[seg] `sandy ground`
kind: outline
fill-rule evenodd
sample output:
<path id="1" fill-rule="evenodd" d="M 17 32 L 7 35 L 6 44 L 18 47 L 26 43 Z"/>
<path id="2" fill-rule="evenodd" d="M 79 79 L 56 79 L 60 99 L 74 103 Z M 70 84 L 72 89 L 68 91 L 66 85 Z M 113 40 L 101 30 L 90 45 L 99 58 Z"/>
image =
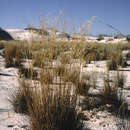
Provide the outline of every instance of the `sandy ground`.
<path id="1" fill-rule="evenodd" d="M 4 60 L 0 55 L 0 130 L 22 130 L 27 127 L 26 123 L 27 125 L 26 121 L 27 123 L 25 116 L 20 114 L 15 114 L 17 113 L 13 112 L 11 105 L 8 99 L 11 97 L 9 96 L 14 90 L 14 89 L 18 87 L 18 80 L 17 69 L 13 68 L 5 68 L 4 65 Z"/>

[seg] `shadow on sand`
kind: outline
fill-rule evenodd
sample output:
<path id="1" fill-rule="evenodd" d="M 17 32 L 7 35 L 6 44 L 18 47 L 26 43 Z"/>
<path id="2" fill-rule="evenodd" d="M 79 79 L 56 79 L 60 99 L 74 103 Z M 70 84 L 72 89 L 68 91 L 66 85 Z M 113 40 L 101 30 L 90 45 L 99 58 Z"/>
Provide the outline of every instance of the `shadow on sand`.
<path id="1" fill-rule="evenodd" d="M 0 73 L 0 76 L 16 76 L 14 75 L 8 74 Z"/>

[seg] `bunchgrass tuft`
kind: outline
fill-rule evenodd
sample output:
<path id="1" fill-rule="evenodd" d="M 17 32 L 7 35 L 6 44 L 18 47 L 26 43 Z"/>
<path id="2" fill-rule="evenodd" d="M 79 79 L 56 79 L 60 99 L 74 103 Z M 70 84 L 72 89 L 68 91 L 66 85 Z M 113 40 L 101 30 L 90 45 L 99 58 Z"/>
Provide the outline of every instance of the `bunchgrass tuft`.
<path id="1" fill-rule="evenodd" d="M 28 79 L 37 79 L 38 77 L 38 72 L 32 68 L 28 68 L 20 67 L 19 69 L 19 73 L 20 77 L 22 77 Z"/>
<path id="2" fill-rule="evenodd" d="M 61 89 L 57 90 L 57 92 L 52 92 L 52 90 L 48 87 L 50 86 L 45 86 L 41 88 L 41 92 L 40 96 L 38 91 L 34 93 L 33 94 L 33 98 L 32 103 L 34 107 L 32 107 L 29 109 L 30 115 L 30 121 L 31 129 L 34 130 L 81 130 L 82 126 L 82 123 L 75 108 L 76 108 L 76 98 L 74 95 L 70 95 L 66 90 L 64 90 L 63 94 Z"/>
<path id="3" fill-rule="evenodd" d="M 20 46 L 20 45 L 15 44 L 11 43 L 10 43 L 6 45 L 5 48 L 4 54 L 5 62 L 5 67 L 18 67 L 22 66 L 22 50 Z"/>
<path id="4" fill-rule="evenodd" d="M 88 96 L 88 93 L 91 86 L 90 84 L 84 81 L 80 81 L 80 83 L 79 81 L 76 87 L 76 93 L 80 95 L 87 96 Z"/>
<path id="5" fill-rule="evenodd" d="M 118 68 L 118 66 L 114 58 L 114 57 L 108 61 L 107 64 L 107 69 L 110 70 L 117 70 Z"/>
<path id="6" fill-rule="evenodd" d="M 115 83 L 115 87 L 119 88 L 123 88 L 125 84 L 126 78 L 126 77 L 122 72 L 121 74 L 118 70 L 117 72 L 117 76 L 116 74 L 114 81 Z"/>
<path id="7" fill-rule="evenodd" d="M 11 93 L 10 99 L 9 100 L 13 108 L 13 109 L 16 113 L 29 114 L 28 108 L 28 104 L 31 108 L 32 106 L 32 93 L 29 87 L 31 87 L 29 83 L 28 84 L 25 80 L 21 80 L 20 82 L 19 80 L 19 85 L 18 89 Z"/>
<path id="8" fill-rule="evenodd" d="M 5 48 L 5 43 L 4 42 L 0 42 L 0 50 Z"/>
<path id="9" fill-rule="evenodd" d="M 54 78 L 52 73 L 48 70 L 44 70 L 40 72 L 40 80 L 41 84 L 52 84 L 53 82 L 53 78 Z"/>

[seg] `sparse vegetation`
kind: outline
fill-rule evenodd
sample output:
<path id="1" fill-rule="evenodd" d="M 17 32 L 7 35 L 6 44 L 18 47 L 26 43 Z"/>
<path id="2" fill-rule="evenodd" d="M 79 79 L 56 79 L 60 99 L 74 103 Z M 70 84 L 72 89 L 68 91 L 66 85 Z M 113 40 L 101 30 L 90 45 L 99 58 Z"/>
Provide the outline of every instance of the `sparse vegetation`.
<path id="1" fill-rule="evenodd" d="M 25 81 L 26 80 L 22 80 L 20 81 L 19 79 L 19 86 L 17 90 L 13 91 L 12 92 L 9 100 L 13 107 L 13 110 L 17 113 L 29 114 L 28 108 L 28 104 L 31 108 L 32 106 L 32 97 L 30 88 L 30 84 Z"/>
<path id="2" fill-rule="evenodd" d="M 43 68 L 45 64 L 44 57 L 45 56 L 41 53 L 37 53 L 37 55 L 36 53 L 33 59 L 33 65 L 34 67 L 38 67 Z"/>
<path id="3" fill-rule="evenodd" d="M 117 105 L 118 101 L 118 96 L 117 92 L 118 88 L 112 86 L 110 82 L 110 78 L 108 73 L 107 77 L 104 77 L 104 84 L 103 97 L 104 95 L 103 102 L 106 104 L 115 104 L 116 103 Z"/>
<path id="4" fill-rule="evenodd" d="M 19 69 L 19 73 L 20 77 L 23 77 L 29 79 L 37 79 L 38 77 L 38 72 L 32 68 L 28 68 L 20 67 Z"/>
<path id="5" fill-rule="evenodd" d="M 12 44 L 10 43 L 6 45 L 5 48 L 4 54 L 5 60 L 5 67 L 19 67 L 23 65 L 21 64 L 22 62 L 22 48 L 21 50 L 20 45 L 14 44 L 15 43 Z"/>
<path id="6" fill-rule="evenodd" d="M 124 74 L 119 72 L 120 71 L 117 71 L 117 75 L 116 75 L 114 80 L 115 82 L 115 87 L 119 88 L 123 88 L 125 83 L 126 78 Z"/>
<path id="7" fill-rule="evenodd" d="M 111 60 L 107 62 L 107 69 L 110 70 L 117 70 L 118 66 L 114 58 L 111 58 L 113 59 L 109 59 Z"/>
<path id="8" fill-rule="evenodd" d="M 80 95 L 87 96 L 88 96 L 88 92 L 91 86 L 90 84 L 84 81 L 80 81 L 76 87 L 76 93 Z"/>
<path id="9" fill-rule="evenodd" d="M 37 42 L 33 41 L 26 45 L 22 43 L 18 45 L 15 43 L 10 43 L 5 46 L 4 56 L 5 58 L 5 67 L 19 67 L 19 72 L 20 78 L 28 79 L 31 83 L 30 85 L 24 81 L 20 84 L 20 88 L 11 97 L 10 101 L 12 105 L 15 112 L 24 113 L 29 115 L 30 119 L 30 124 L 31 130 L 81 130 L 82 126 L 82 120 L 77 111 L 77 96 L 81 96 L 85 98 L 85 105 L 88 105 L 86 109 L 89 108 L 94 108 L 98 106 L 90 105 L 98 98 L 93 96 L 97 95 L 91 94 L 90 89 L 93 90 L 97 89 L 97 80 L 99 75 L 95 73 L 83 75 L 82 67 L 84 63 L 86 67 L 90 63 L 96 63 L 90 61 L 99 61 L 106 60 L 107 64 L 108 74 L 110 70 L 118 70 L 118 67 L 125 67 L 125 63 L 124 59 L 122 55 L 122 50 L 130 49 L 130 43 L 118 44 L 89 43 L 85 42 L 84 35 L 81 40 L 73 42 L 66 42 L 61 40 L 60 42 L 55 40 L 56 33 L 56 29 L 54 29 L 53 35 L 50 39 Z M 99 107 L 105 105 L 109 104 L 115 107 L 119 106 L 122 112 L 122 106 L 121 108 L 122 101 L 118 97 L 118 89 L 124 87 L 125 78 L 123 74 L 117 73 L 114 79 L 110 79 L 109 75 L 102 80 L 104 81 L 103 90 L 98 95 L 101 100 Z M 31 63 L 31 68 L 26 68 L 22 63 L 27 61 L 24 59 L 30 59 Z M 104 39 L 101 35 L 98 40 L 102 40 Z M 0 44 L 0 49 L 4 47 Z M 90 100 L 92 98 L 95 100 Z"/>
<path id="10" fill-rule="evenodd" d="M 33 96 L 33 101 L 32 103 L 34 107 L 32 107 L 33 109 L 29 108 L 30 114 L 30 119 L 31 129 L 34 130 L 62 130 L 80 130 L 82 127 L 82 123 L 75 108 L 76 108 L 76 98 L 73 94 L 73 96 L 71 96 L 68 90 L 64 90 L 63 94 L 60 87 L 59 90 L 54 94 L 49 87 L 50 86 L 45 86 L 41 88 L 41 93 L 39 96 L 39 92 L 35 91 L 35 92 Z"/>
<path id="11" fill-rule="evenodd" d="M 72 69 L 66 69 L 64 72 L 63 76 L 61 77 L 64 82 L 70 82 L 76 85 L 79 81 L 80 79 L 79 74 L 80 76 L 80 71 L 75 69 L 70 70 Z"/>
<path id="12" fill-rule="evenodd" d="M 0 51 L 2 48 L 3 50 L 5 46 L 3 42 L 0 42 Z"/>
<path id="13" fill-rule="evenodd" d="M 41 84 L 48 84 L 46 85 L 51 84 L 53 83 L 53 75 L 51 71 L 47 70 L 43 70 L 40 74 L 40 80 Z"/>
<path id="14" fill-rule="evenodd" d="M 56 76 L 60 76 L 60 77 L 64 75 L 65 71 L 67 71 L 65 67 L 65 65 L 60 65 L 56 66 L 55 70 L 55 74 Z"/>
<path id="15" fill-rule="evenodd" d="M 117 74 L 114 79 L 111 79 L 109 74 L 108 73 L 106 77 L 104 77 L 104 88 L 102 94 L 103 98 L 102 99 L 102 103 L 105 104 L 111 104 L 111 110 L 108 111 L 114 111 L 120 115 L 120 116 L 124 116 L 124 113 L 126 116 L 127 107 L 127 103 L 121 98 L 122 92 L 118 90 L 120 89 L 118 88 L 122 88 L 124 87 L 125 79 L 124 75 L 123 74 L 119 74 L 119 72 L 117 72 Z"/>

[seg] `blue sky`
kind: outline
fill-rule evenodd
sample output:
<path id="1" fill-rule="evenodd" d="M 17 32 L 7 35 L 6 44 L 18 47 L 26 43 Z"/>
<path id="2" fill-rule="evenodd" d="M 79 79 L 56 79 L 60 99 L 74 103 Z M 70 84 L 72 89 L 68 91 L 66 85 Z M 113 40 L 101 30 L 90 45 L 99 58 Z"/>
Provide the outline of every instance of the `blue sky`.
<path id="1" fill-rule="evenodd" d="M 54 18 L 52 17 L 58 15 L 61 10 L 62 12 L 62 18 L 60 18 L 65 20 L 67 24 L 67 27 L 71 26 L 72 22 L 78 30 L 79 25 L 87 20 L 91 19 L 92 16 L 96 16 L 90 28 L 90 33 L 95 35 L 100 33 L 113 34 L 117 32 L 113 30 L 104 24 L 105 23 L 111 24 L 119 30 L 124 34 L 130 34 L 130 0 L 0 0 L 0 27 L 5 28 L 3 29 L 10 28 L 23 28 L 27 27 L 27 25 L 31 24 L 34 26 L 39 27 L 40 23 L 40 17 L 47 17 L 51 22 Z"/>

